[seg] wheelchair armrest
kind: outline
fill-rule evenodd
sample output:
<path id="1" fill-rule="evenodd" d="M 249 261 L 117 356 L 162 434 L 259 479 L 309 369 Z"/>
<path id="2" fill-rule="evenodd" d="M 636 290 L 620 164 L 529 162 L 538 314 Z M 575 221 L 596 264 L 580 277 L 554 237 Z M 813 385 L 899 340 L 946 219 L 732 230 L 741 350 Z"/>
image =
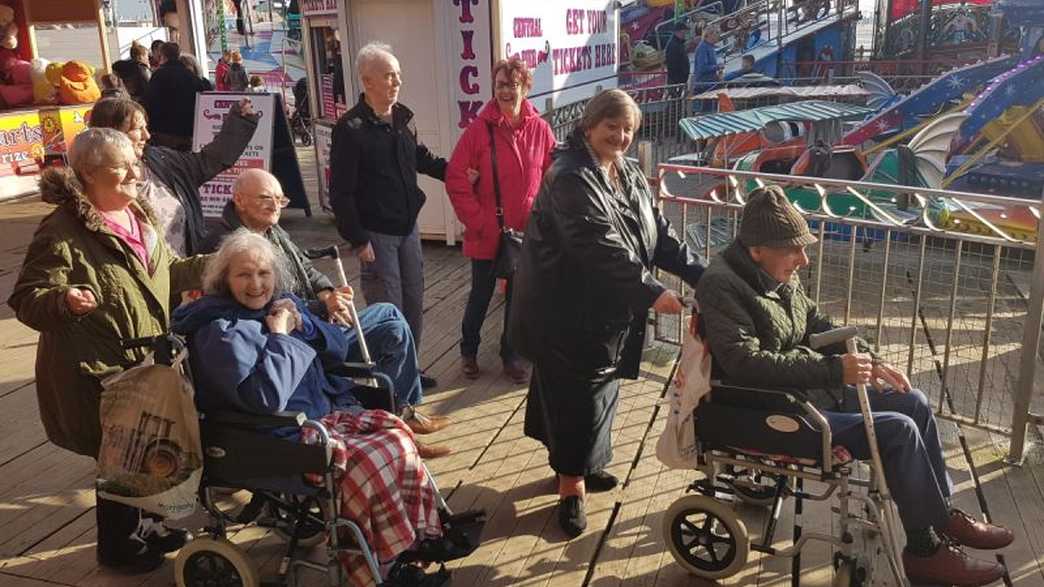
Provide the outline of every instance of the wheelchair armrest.
<path id="1" fill-rule="evenodd" d="M 292 412 L 282 411 L 267 415 L 263 415 L 234 411 L 209 411 L 203 416 L 212 423 L 245 428 L 257 428 L 284 427 L 288 426 L 301 427 L 307 419 L 306 413 L 300 412 Z"/>
<path id="2" fill-rule="evenodd" d="M 334 375 L 351 378 L 369 378 L 374 376 L 374 372 L 376 365 L 372 362 L 345 362 L 331 365 L 325 369 L 329 374 Z"/>

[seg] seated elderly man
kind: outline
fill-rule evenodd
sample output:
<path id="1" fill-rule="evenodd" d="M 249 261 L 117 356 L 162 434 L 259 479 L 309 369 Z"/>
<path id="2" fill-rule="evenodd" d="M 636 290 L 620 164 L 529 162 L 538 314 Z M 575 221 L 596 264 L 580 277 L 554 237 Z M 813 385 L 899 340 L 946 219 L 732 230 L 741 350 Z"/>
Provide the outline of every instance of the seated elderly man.
<path id="1" fill-rule="evenodd" d="M 967 556 L 960 546 L 982 549 L 999 549 L 1013 542 L 1013 534 L 1004 528 L 979 522 L 948 504 L 952 488 L 946 469 L 934 416 L 923 393 L 911 388 L 907 375 L 875 356 L 864 341 L 859 341 L 859 354 L 820 353 L 809 348 L 809 335 L 833 329 L 833 323 L 802 290 L 797 272 L 809 262 L 803 247 L 817 242 L 804 219 L 777 185 L 753 190 L 746 204 L 737 240 L 712 262 L 696 289 L 707 340 L 714 360 L 715 377 L 731 384 L 754 387 L 799 389 L 822 412 L 832 429 L 834 445 L 845 447 L 856 459 L 871 458 L 854 388 L 857 383 L 872 384 L 870 399 L 886 481 L 896 501 L 907 538 L 903 559 L 907 575 L 913 582 L 952 585 L 983 585 L 1000 579 L 1003 566 Z"/>
<path id="2" fill-rule="evenodd" d="M 353 298 L 351 287 L 335 288 L 329 279 L 315 268 L 285 230 L 278 225 L 282 209 L 288 202 L 277 179 L 266 170 L 252 169 L 241 173 L 233 187 L 233 198 L 224 208 L 220 226 L 212 229 L 204 248 L 205 253 L 216 250 L 225 236 L 243 227 L 264 235 L 288 261 L 293 278 L 292 293 L 309 303 L 310 309 L 334 322 L 350 324 L 347 303 Z M 423 399 L 418 361 L 411 331 L 402 314 L 391 304 L 382 303 L 372 305 L 359 312 L 359 319 L 369 348 L 378 371 L 389 376 L 394 384 L 397 404 L 403 407 L 402 418 L 414 432 L 422 434 L 435 432 L 450 424 L 446 416 L 427 416 L 413 408 Z M 351 343 L 350 359 L 358 361 L 361 357 L 353 328 L 348 333 Z"/>

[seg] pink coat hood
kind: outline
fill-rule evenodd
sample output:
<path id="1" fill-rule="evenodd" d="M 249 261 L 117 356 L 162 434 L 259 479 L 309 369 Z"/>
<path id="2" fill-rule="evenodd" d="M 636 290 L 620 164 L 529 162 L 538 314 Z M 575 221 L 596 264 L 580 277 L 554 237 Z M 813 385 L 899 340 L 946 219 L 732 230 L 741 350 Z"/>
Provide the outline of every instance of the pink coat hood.
<path id="1" fill-rule="evenodd" d="M 517 230 L 524 230 L 534 200 L 540 187 L 544 171 L 550 166 L 552 152 L 557 143 L 548 123 L 544 121 L 528 100 L 523 100 L 521 112 L 522 122 L 514 129 L 501 112 L 495 100 L 490 100 L 460 137 L 446 171 L 445 185 L 456 214 L 465 227 L 463 254 L 473 259 L 493 259 L 499 242 L 489 133 L 487 125 L 491 125 L 496 142 L 498 173 L 506 225 Z M 479 171 L 479 180 L 473 185 L 467 180 L 466 171 L 469 167 Z"/>

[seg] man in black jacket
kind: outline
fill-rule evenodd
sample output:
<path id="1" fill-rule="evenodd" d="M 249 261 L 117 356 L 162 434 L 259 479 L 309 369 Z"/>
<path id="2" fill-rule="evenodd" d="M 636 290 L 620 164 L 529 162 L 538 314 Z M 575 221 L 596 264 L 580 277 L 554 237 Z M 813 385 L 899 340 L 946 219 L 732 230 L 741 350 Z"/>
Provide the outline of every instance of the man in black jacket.
<path id="1" fill-rule="evenodd" d="M 443 181 L 447 162 L 418 142 L 412 111 L 397 102 L 401 81 L 399 64 L 387 45 L 372 43 L 360 49 L 356 63 L 364 91 L 355 107 L 342 116 L 333 130 L 331 153 L 331 202 L 340 234 L 356 251 L 361 263 L 362 289 L 368 303 L 390 302 L 401 310 L 410 326 L 418 347 L 422 332 L 423 296 L 423 258 L 416 221 L 426 197 L 417 184 L 418 171 Z M 436 385 L 434 379 L 422 374 L 425 389 Z"/>
<path id="2" fill-rule="evenodd" d="M 201 80 L 180 61 L 180 47 L 174 43 L 165 43 L 161 49 L 162 64 L 153 74 L 146 92 L 146 106 L 149 118 L 149 130 L 152 137 L 152 143 L 185 151 L 191 150 L 191 145 L 194 122 L 196 94 L 204 89 Z"/>
<path id="3" fill-rule="evenodd" d="M 665 58 L 667 70 L 668 85 L 687 84 L 691 67 L 688 55 L 686 34 L 689 27 L 682 21 L 678 21 L 674 26 L 674 34 L 667 44 L 665 51 Z"/>

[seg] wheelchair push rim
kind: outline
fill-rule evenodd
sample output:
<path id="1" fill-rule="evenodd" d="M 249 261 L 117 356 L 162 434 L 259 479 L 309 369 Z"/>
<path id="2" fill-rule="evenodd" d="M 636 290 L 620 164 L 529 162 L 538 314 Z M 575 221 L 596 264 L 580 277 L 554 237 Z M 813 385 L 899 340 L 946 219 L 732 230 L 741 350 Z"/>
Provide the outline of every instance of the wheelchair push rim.
<path id="1" fill-rule="evenodd" d="M 241 549 L 227 540 L 208 537 L 201 537 L 192 541 L 179 551 L 175 564 L 175 579 L 178 587 L 202 587 L 206 586 L 233 587 L 259 587 L 260 583 L 256 569 Z"/>
<path id="2" fill-rule="evenodd" d="M 715 579 L 733 576 L 745 566 L 749 552 L 749 535 L 743 523 L 730 506 L 707 496 L 687 495 L 675 501 L 668 510 L 664 518 L 664 538 L 675 561 L 689 572 L 702 578 Z"/>

